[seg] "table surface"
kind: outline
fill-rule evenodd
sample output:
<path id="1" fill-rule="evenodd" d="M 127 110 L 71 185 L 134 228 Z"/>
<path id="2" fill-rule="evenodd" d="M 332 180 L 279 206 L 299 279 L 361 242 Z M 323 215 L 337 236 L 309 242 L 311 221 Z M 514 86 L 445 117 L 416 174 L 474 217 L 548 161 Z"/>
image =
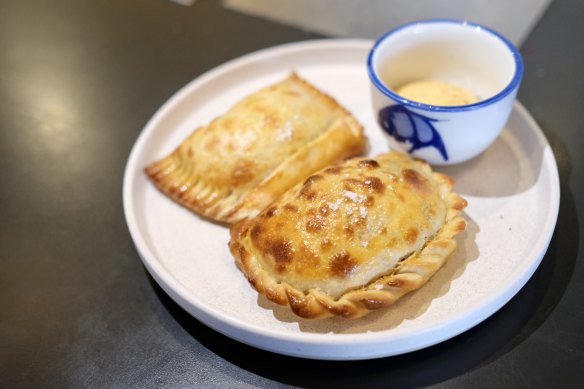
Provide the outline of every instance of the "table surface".
<path id="1" fill-rule="evenodd" d="M 0 387 L 246 387 L 317 386 L 327 383 L 342 387 L 470 387 L 577 387 L 584 378 L 584 307 L 584 261 L 581 226 L 584 219 L 584 122 L 581 115 L 584 104 L 584 22 L 584 1 L 555 0 L 521 47 L 526 67 L 519 98 L 544 131 L 556 157 L 561 179 L 561 203 L 557 228 L 540 267 L 521 291 L 496 314 L 467 332 L 438 345 L 404 355 L 366 361 L 339 362 L 306 360 L 274 354 L 243 345 L 210 329 L 186 313 L 161 290 L 143 267 L 128 231 L 122 207 L 123 170 L 130 151 L 143 126 L 164 101 L 188 81 L 226 61 L 255 50 L 283 43 L 323 37 L 222 8 L 220 1 L 199 0 L 191 8 L 160 0 L 81 1 L 75 0 L 33 1 L 3 0 L 0 9 Z"/>

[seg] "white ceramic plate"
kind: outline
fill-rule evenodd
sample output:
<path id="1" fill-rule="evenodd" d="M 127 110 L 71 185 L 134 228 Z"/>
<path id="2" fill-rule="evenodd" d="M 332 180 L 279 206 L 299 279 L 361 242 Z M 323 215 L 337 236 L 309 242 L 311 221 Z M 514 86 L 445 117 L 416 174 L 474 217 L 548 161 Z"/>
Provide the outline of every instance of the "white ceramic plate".
<path id="1" fill-rule="evenodd" d="M 200 218 L 162 195 L 145 177 L 142 167 L 170 152 L 196 127 L 207 123 L 244 96 L 285 77 L 293 70 L 333 96 L 350 110 L 364 125 L 371 144 L 370 154 L 374 155 L 387 150 L 387 145 L 373 118 L 365 62 L 371 42 L 358 40 L 318 40 L 285 45 L 250 54 L 220 66 L 189 83 L 160 108 L 142 131 L 129 157 L 124 178 L 124 207 L 129 230 L 146 267 L 163 289 L 181 306 L 199 320 L 223 334 L 255 347 L 283 354 L 310 358 L 338 360 L 363 359 L 394 355 L 420 349 L 448 339 L 478 324 L 502 307 L 528 280 L 539 264 L 547 248 L 555 226 L 559 204 L 559 180 L 554 156 L 540 129 L 524 108 L 517 102 L 503 133 L 486 152 L 471 161 L 451 167 L 438 168 L 456 178 L 456 189 L 470 202 L 465 214 L 468 221 L 468 229 L 458 237 L 459 247 L 442 269 L 420 290 L 403 298 L 394 306 L 353 321 L 338 318 L 316 321 L 298 319 L 287 310 L 271 303 L 254 291 L 237 268 L 227 246 L 229 236 L 227 228 Z"/>

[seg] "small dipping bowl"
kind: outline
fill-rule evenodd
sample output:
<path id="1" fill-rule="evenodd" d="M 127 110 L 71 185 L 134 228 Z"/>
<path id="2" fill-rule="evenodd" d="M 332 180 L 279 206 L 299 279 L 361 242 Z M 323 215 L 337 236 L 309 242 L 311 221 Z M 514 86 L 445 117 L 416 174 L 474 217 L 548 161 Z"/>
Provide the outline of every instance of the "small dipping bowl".
<path id="1" fill-rule="evenodd" d="M 517 48 L 503 36 L 489 28 L 466 21 L 436 19 L 407 24 L 390 31 L 377 40 L 369 54 L 368 61 L 368 71 L 371 82 L 372 104 L 377 121 L 387 135 L 392 149 L 402 150 L 436 165 L 450 165 L 468 160 L 483 152 L 497 138 L 509 117 L 523 74 L 523 61 Z M 444 105 L 420 102 L 402 96 L 396 92 L 405 85 L 424 80 L 437 81 L 469 92 L 477 97 L 479 101 L 455 105 Z"/>

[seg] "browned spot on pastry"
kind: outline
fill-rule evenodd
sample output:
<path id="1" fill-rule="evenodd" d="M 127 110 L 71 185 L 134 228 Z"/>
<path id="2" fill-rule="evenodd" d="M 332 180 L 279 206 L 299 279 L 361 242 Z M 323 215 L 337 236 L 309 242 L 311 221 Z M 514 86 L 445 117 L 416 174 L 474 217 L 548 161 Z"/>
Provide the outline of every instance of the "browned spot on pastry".
<path id="1" fill-rule="evenodd" d="M 235 186 L 237 186 L 245 184 L 254 178 L 254 162 L 246 160 L 241 160 L 236 166 L 231 173 L 231 183 Z"/>
<path id="2" fill-rule="evenodd" d="M 257 281 L 254 279 L 248 276 L 249 277 L 246 277 L 248 281 L 252 286 L 254 289 L 258 290 Z"/>
<path id="3" fill-rule="evenodd" d="M 323 204 L 319 207 L 318 211 L 320 215 L 325 216 L 329 214 L 331 210 L 327 204 L 325 204 L 327 203 Z"/>
<path id="4" fill-rule="evenodd" d="M 374 160 L 362 160 L 359 162 L 359 166 L 362 167 L 372 169 L 379 168 L 380 166 L 378 162 Z"/>
<path id="5" fill-rule="evenodd" d="M 200 205 L 200 200 L 197 196 L 193 196 L 188 198 L 188 204 L 192 206 L 196 207 Z"/>
<path id="6" fill-rule="evenodd" d="M 292 244 L 290 241 L 280 240 L 275 240 L 273 241 L 268 241 L 266 246 L 267 250 L 266 249 L 267 253 L 272 255 L 276 263 L 276 270 L 280 272 L 283 271 L 287 264 L 292 260 L 294 253 L 294 249 Z"/>
<path id="7" fill-rule="evenodd" d="M 340 173 L 341 172 L 343 168 L 340 166 L 333 166 L 328 168 L 323 172 L 326 174 L 332 175 L 336 175 Z"/>
<path id="8" fill-rule="evenodd" d="M 190 159 L 193 155 L 193 151 L 191 147 L 190 146 L 187 150 L 187 155 Z"/>
<path id="9" fill-rule="evenodd" d="M 331 240 L 326 238 L 322 240 L 320 246 L 322 251 L 326 251 L 330 250 L 333 246 L 333 244 Z"/>
<path id="10" fill-rule="evenodd" d="M 461 210 L 465 208 L 468 204 L 466 200 L 460 197 L 459 197 L 456 202 L 455 201 L 452 205 L 452 209 L 453 208 L 460 211 Z"/>
<path id="11" fill-rule="evenodd" d="M 333 275 L 339 277 L 345 277 L 349 275 L 355 271 L 359 266 L 358 262 L 356 262 L 354 258 L 352 258 L 350 254 L 345 251 L 343 251 L 331 257 L 330 264 L 330 270 Z"/>
<path id="12" fill-rule="evenodd" d="M 292 204 L 288 203 L 283 206 L 284 211 L 285 210 L 291 212 L 297 213 L 299 210 L 299 208 Z"/>
<path id="13" fill-rule="evenodd" d="M 382 182 L 379 178 L 375 177 L 365 177 L 365 179 L 363 180 L 352 178 L 343 179 L 344 187 L 345 190 L 353 190 L 356 188 L 370 192 L 381 193 L 385 190 L 385 188 Z"/>
<path id="14" fill-rule="evenodd" d="M 321 180 L 323 177 L 319 175 L 313 175 L 309 177 L 308 177 L 303 184 L 304 186 L 308 186 L 317 181 Z"/>
<path id="15" fill-rule="evenodd" d="M 157 178 L 160 174 L 161 170 L 160 166 L 158 164 L 154 163 L 144 168 L 144 172 L 151 178 L 153 179 Z"/>
<path id="16" fill-rule="evenodd" d="M 310 300 L 303 295 L 299 293 L 294 293 L 290 290 L 286 290 L 289 304 L 294 313 L 301 317 L 306 318 L 313 318 L 318 316 L 318 312 L 310 306 Z"/>
<path id="17" fill-rule="evenodd" d="M 234 256 L 236 261 L 237 266 L 241 268 L 241 265 L 247 261 L 248 257 L 248 253 L 244 246 L 240 243 L 239 236 L 241 229 L 242 231 L 241 225 L 236 225 L 234 230 L 232 228 L 232 237 L 229 243 L 229 248 L 231 252 Z"/>
<path id="18" fill-rule="evenodd" d="M 315 215 L 314 217 L 310 218 L 306 224 L 306 227 L 308 231 L 313 232 L 317 232 L 322 230 L 325 226 L 326 218 L 320 215 Z"/>
<path id="19" fill-rule="evenodd" d="M 464 219 L 460 219 L 455 227 L 455 230 L 459 232 L 460 232 L 466 229 L 466 221 Z"/>
<path id="20" fill-rule="evenodd" d="M 371 196 L 367 196 L 365 200 L 364 205 L 367 207 L 369 207 L 373 206 L 375 202 L 375 198 Z"/>
<path id="21" fill-rule="evenodd" d="M 425 177 L 415 170 L 411 169 L 404 169 L 402 172 L 402 176 L 407 183 L 418 190 L 423 191 L 428 191 L 428 181 Z"/>
<path id="22" fill-rule="evenodd" d="M 271 207 L 267 210 L 265 215 L 268 217 L 273 217 L 277 212 L 277 208 L 273 206 L 274 207 Z"/>
<path id="23" fill-rule="evenodd" d="M 378 309 L 386 305 L 387 303 L 386 301 L 378 299 L 371 298 L 369 299 L 361 299 L 360 302 L 369 310 L 373 310 Z"/>
<path id="24" fill-rule="evenodd" d="M 300 196 L 307 200 L 311 201 L 314 200 L 315 196 L 316 196 L 314 192 L 311 188 L 312 184 L 317 181 L 322 179 L 323 177 L 319 175 L 312 175 L 306 179 L 300 191 Z"/>
<path id="25" fill-rule="evenodd" d="M 301 189 L 299 195 L 306 200 L 311 201 L 313 201 L 314 200 L 316 196 L 315 192 L 311 190 L 310 185 L 304 185 Z"/>
<path id="26" fill-rule="evenodd" d="M 328 309 L 335 315 L 340 316 L 345 318 L 349 318 L 355 314 L 355 309 L 348 305 L 342 305 L 338 306 L 333 306 Z"/>
<path id="27" fill-rule="evenodd" d="M 364 182 L 361 181 L 355 178 L 347 178 L 342 180 L 342 182 L 346 184 L 345 187 L 345 189 L 351 189 L 355 187 L 361 187 L 365 186 Z"/>
<path id="28" fill-rule="evenodd" d="M 417 228 L 413 227 L 410 227 L 404 234 L 404 238 L 407 242 L 412 244 L 415 243 L 418 238 L 419 234 L 419 230 Z"/>
<path id="29" fill-rule="evenodd" d="M 178 191 L 178 186 L 175 184 L 171 185 L 170 184 L 167 188 L 168 193 L 171 195 L 176 195 L 177 189 Z"/>
<path id="30" fill-rule="evenodd" d="M 252 239 L 256 240 L 258 238 L 262 231 L 261 225 L 260 224 L 256 224 L 252 227 L 251 231 L 251 235 Z"/>
<path id="31" fill-rule="evenodd" d="M 247 260 L 248 256 L 248 251 L 242 246 L 238 246 L 238 252 L 239 256 L 242 261 Z"/>
<path id="32" fill-rule="evenodd" d="M 375 177 L 366 177 L 364 182 L 366 186 L 376 193 L 383 193 L 385 188 L 382 182 L 379 178 Z"/>
<path id="33" fill-rule="evenodd" d="M 344 231 L 346 236 L 349 237 L 353 237 L 354 235 L 354 230 L 352 226 L 350 225 L 346 225 L 344 226 L 343 227 L 343 231 Z"/>
<path id="34" fill-rule="evenodd" d="M 404 283 L 403 283 L 401 279 L 393 277 L 390 280 L 385 283 L 386 286 L 391 287 L 398 288 L 402 287 Z"/>

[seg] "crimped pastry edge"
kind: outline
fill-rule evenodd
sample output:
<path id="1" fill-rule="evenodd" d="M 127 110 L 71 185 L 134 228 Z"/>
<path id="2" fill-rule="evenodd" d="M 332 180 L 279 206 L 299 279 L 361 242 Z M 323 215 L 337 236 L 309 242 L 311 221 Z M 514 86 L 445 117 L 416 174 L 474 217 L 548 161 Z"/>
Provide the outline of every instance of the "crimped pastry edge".
<path id="1" fill-rule="evenodd" d="M 466 221 L 459 215 L 467 204 L 466 200 L 452 191 L 453 179 L 441 173 L 433 172 L 428 164 L 420 160 L 414 160 L 425 171 L 432 172 L 433 178 L 438 182 L 440 191 L 447 207 L 445 223 L 431 239 L 418 251 L 401 260 L 392 273 L 378 278 L 360 288 L 346 292 L 337 299 L 320 290 L 314 289 L 304 292 L 284 282 L 278 282 L 261 267 L 257 258 L 249 253 L 241 243 L 240 238 L 246 231 L 251 219 L 244 219 L 232 225 L 229 246 L 238 266 L 255 289 L 276 304 L 287 306 L 299 317 L 309 319 L 319 319 L 337 316 L 349 319 L 356 319 L 374 311 L 391 305 L 404 295 L 420 288 L 443 266 L 446 260 L 456 247 L 455 236 L 466 228 Z"/>
<path id="2" fill-rule="evenodd" d="M 268 176 L 252 189 L 237 197 L 235 192 L 231 191 L 221 194 L 204 180 L 204 175 L 198 175 L 192 183 L 187 177 L 193 166 L 184 166 L 181 162 L 184 144 L 195 135 L 202 127 L 197 128 L 168 155 L 146 166 L 144 172 L 161 192 L 189 210 L 215 221 L 229 224 L 258 213 L 277 196 L 302 179 L 324 166 L 339 160 L 358 155 L 364 152 L 367 146 L 367 140 L 363 127 L 351 113 L 331 96 L 315 87 L 292 71 L 286 80 L 291 79 L 299 83 L 313 95 L 320 99 L 333 110 L 340 112 L 341 116 L 321 134 L 283 161 Z M 285 168 L 298 165 L 303 161 L 310 150 L 317 148 L 319 143 L 335 143 L 339 146 L 328 158 L 311 165 L 304 174 L 299 175 L 297 170 Z M 278 183 L 289 181 L 287 187 L 282 190 L 274 191 Z M 268 190 L 264 193 L 260 193 L 263 188 Z M 273 83 L 261 89 L 272 87 Z M 250 94 L 258 93 L 259 90 Z"/>

